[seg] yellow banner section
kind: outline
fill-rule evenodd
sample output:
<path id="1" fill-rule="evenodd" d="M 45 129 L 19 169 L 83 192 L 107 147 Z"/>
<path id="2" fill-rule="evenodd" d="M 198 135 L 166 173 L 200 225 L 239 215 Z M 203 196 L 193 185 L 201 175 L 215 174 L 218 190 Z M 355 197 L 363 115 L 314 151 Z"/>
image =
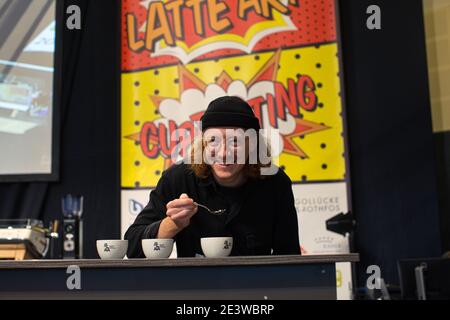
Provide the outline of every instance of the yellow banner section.
<path id="1" fill-rule="evenodd" d="M 344 180 L 346 171 L 344 153 L 343 122 L 340 89 L 339 61 L 337 55 L 337 44 L 324 45 L 228 57 L 182 65 L 162 66 L 157 69 L 127 73 L 122 73 L 121 148 L 121 179 L 123 188 L 154 187 L 158 181 L 163 170 L 169 165 L 170 131 L 176 128 L 189 128 L 189 123 L 198 118 L 211 100 L 221 95 L 236 95 L 246 98 L 253 107 L 263 126 L 279 129 L 283 148 L 277 158 L 279 164 L 294 182 L 327 181 L 332 180 L 337 181 Z"/>

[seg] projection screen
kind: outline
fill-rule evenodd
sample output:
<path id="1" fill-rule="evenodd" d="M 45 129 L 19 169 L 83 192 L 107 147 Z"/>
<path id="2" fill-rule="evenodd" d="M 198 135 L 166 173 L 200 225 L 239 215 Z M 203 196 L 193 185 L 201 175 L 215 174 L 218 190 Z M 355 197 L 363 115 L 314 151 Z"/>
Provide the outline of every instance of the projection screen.
<path id="1" fill-rule="evenodd" d="M 57 37 L 57 24 L 56 14 L 59 10 L 58 0 L 0 0 L 0 181 L 54 180 L 58 178 L 57 169 L 57 116 L 57 112 L 58 90 L 54 89 L 57 82 L 56 72 L 57 58 L 56 49 Z"/>

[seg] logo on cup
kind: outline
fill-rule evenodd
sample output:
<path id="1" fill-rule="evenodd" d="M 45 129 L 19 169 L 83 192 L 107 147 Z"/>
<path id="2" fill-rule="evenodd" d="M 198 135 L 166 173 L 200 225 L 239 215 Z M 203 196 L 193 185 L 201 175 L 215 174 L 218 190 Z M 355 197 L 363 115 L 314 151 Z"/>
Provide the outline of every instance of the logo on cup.
<path id="1" fill-rule="evenodd" d="M 115 246 L 111 245 L 108 245 L 106 242 L 104 245 L 104 252 L 109 252 L 112 250 L 110 249 L 115 249 Z"/>
<path id="2" fill-rule="evenodd" d="M 161 248 L 164 249 L 166 248 L 166 245 L 165 244 L 161 244 L 157 242 L 154 242 L 154 246 L 153 250 L 156 251 L 162 250 L 161 249 Z"/>
<path id="3" fill-rule="evenodd" d="M 231 245 L 231 243 L 227 240 L 224 241 L 224 245 L 223 249 L 229 249 Z"/>

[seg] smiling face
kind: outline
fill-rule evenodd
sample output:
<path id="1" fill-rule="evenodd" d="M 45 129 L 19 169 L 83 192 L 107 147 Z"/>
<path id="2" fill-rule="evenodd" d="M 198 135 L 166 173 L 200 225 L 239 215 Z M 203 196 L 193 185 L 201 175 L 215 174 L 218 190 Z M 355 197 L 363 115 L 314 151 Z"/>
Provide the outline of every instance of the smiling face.
<path id="1" fill-rule="evenodd" d="M 204 145 L 205 146 L 204 155 L 205 160 L 211 167 L 213 176 L 219 184 L 232 187 L 234 186 L 238 186 L 244 182 L 246 178 L 243 170 L 248 157 L 248 148 L 246 142 L 246 138 L 243 133 L 243 129 L 234 127 L 220 127 L 215 128 L 210 128 L 205 131 L 203 135 Z"/>

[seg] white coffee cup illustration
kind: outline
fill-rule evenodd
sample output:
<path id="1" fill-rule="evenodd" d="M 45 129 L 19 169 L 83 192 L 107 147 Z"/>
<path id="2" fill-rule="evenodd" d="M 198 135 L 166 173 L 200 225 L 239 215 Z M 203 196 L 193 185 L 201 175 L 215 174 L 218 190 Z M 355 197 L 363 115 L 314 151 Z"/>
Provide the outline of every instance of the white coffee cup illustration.
<path id="1" fill-rule="evenodd" d="M 128 247 L 128 240 L 97 240 L 96 242 L 97 252 L 101 259 L 122 259 L 125 257 Z"/>
<path id="2" fill-rule="evenodd" d="M 229 256 L 232 250 L 233 242 L 233 237 L 206 237 L 201 239 L 201 247 L 205 256 L 208 257 L 224 257 Z"/>
<path id="3" fill-rule="evenodd" d="M 167 258 L 169 257 L 172 251 L 173 247 L 174 239 L 142 239 L 142 248 L 145 256 L 150 259 Z"/>

